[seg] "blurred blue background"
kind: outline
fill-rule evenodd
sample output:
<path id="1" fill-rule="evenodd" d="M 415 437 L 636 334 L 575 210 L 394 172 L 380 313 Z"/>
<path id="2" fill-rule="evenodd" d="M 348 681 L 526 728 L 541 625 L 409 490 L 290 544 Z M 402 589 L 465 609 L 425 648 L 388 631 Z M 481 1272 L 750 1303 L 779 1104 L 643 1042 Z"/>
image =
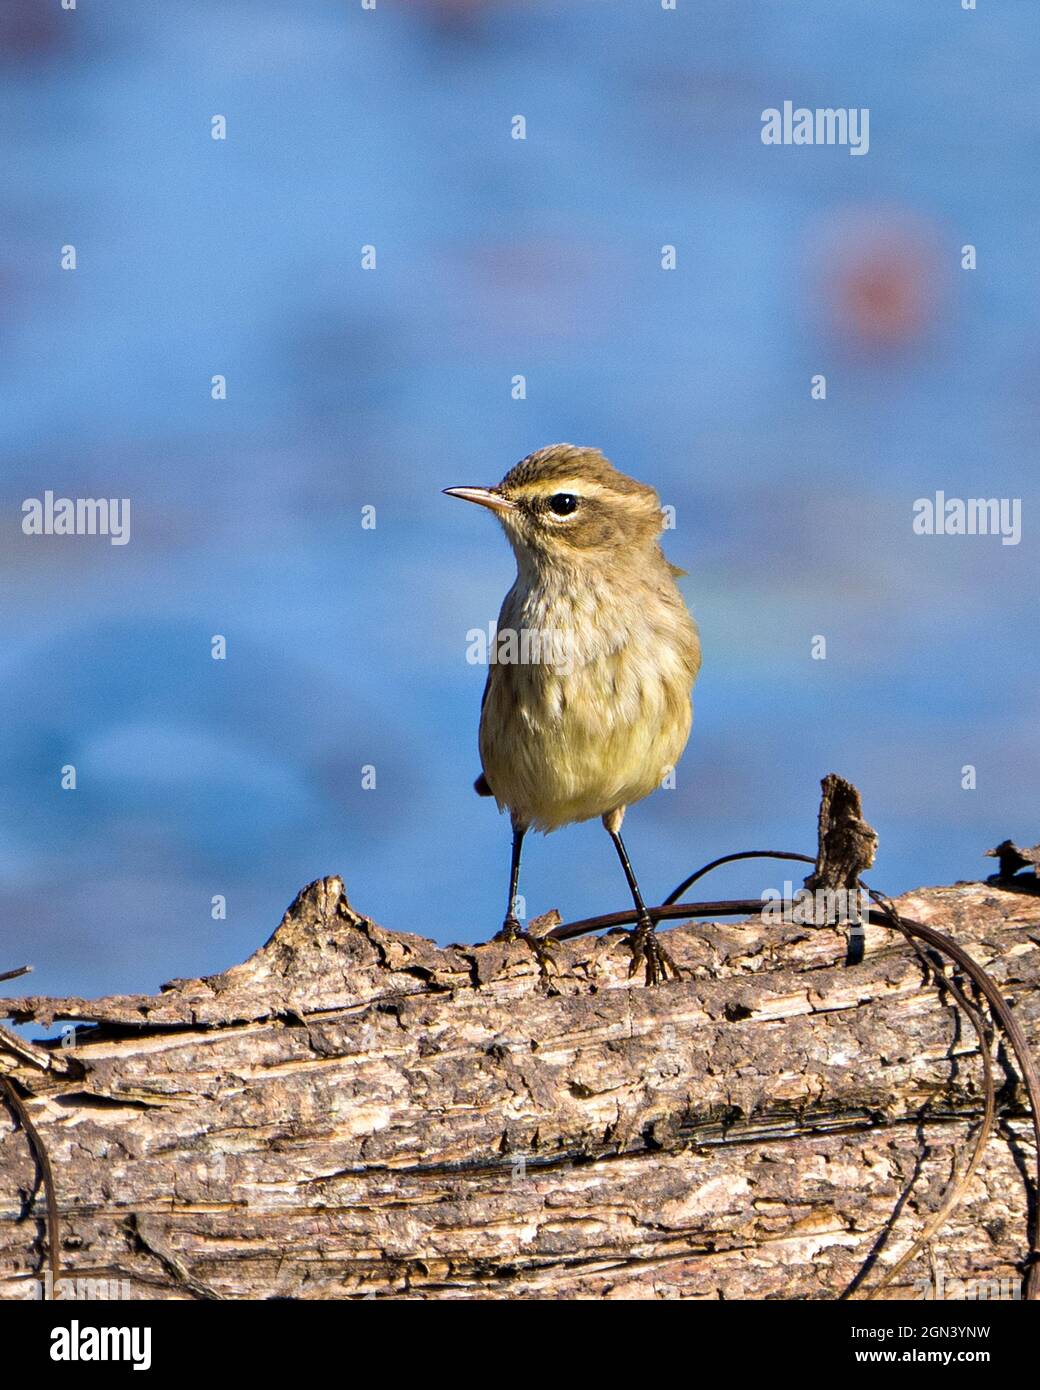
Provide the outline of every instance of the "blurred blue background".
<path id="1" fill-rule="evenodd" d="M 5 167 L 0 285 L 3 579 L 0 969 L 35 962 L 34 991 L 152 990 L 161 979 L 224 968 L 260 945 L 304 882 L 339 871 L 355 905 L 387 926 L 469 942 L 498 929 L 505 890 L 509 826 L 471 790 L 483 669 L 466 664 L 466 631 L 494 619 L 514 569 L 494 519 L 441 496 L 444 485 L 495 482 L 524 453 L 558 439 L 597 446 L 677 509 L 666 546 L 703 633 L 694 734 L 676 784 L 629 813 L 626 838 L 648 897 L 656 901 L 699 862 L 738 848 L 814 849 L 819 777 L 834 769 L 858 783 L 882 843 L 872 882 L 890 892 L 990 872 L 981 850 L 1005 836 L 1037 840 L 1036 445 L 1040 414 L 1037 70 L 1040 29 L 1028 0 L 964 12 L 954 0 L 779 3 L 527 3 L 330 0 L 155 4 L 5 0 L 0 22 Z M 567 918 L 625 906 L 626 891 L 607 838 L 596 823 L 529 840 L 523 884 L 530 916 L 556 905 Z M 131 498 L 132 541 L 24 536 L 21 502 L 44 493 Z M 934 493 L 1022 498 L 1024 539 L 915 537 L 911 504 Z M 760 113 L 783 103 L 870 108 L 870 149 L 764 147 Z M 705 883 L 712 898 L 782 885 L 784 869 L 750 863 Z M 978 246 L 978 270 L 961 270 L 962 244 Z M 827 401 L 810 399 L 812 374 L 827 375 Z M 662 245 L 677 246 L 677 270 L 660 269 Z M 211 140 L 212 115 L 227 117 L 227 140 Z M 961 789 L 962 765 L 977 767 L 977 790 Z M 60 269 L 64 244 L 76 245 L 77 270 Z M 76 765 L 77 790 L 60 789 L 64 764 Z M 227 661 L 209 656 L 216 633 L 227 636 Z M 212 920 L 212 895 L 227 897 L 227 920 Z M 377 247 L 377 270 L 360 268 L 364 244 Z M 827 660 L 810 659 L 814 635 L 827 637 Z M 510 138 L 513 115 L 526 117 L 527 141 Z"/>

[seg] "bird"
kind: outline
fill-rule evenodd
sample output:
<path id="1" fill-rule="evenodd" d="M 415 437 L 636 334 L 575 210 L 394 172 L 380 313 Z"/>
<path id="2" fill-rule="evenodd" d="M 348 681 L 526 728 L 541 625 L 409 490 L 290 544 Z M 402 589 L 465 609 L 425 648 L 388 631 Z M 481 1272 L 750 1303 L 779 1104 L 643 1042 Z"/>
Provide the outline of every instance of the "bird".
<path id="1" fill-rule="evenodd" d="M 482 770 L 473 787 L 510 814 L 512 837 L 508 901 L 498 941 L 526 940 L 544 964 L 545 944 L 523 931 L 515 913 L 522 849 L 528 831 L 548 832 L 599 816 L 614 845 L 635 907 L 630 977 L 642 962 L 648 986 L 680 974 L 658 939 L 620 832 L 627 808 L 652 793 L 677 763 L 687 744 L 693 716 L 692 690 L 701 665 L 700 635 L 675 580 L 686 573 L 665 559 L 659 540 L 665 520 L 657 491 L 618 470 L 599 449 L 560 442 L 537 450 L 518 462 L 495 487 L 454 486 L 443 492 L 494 512 L 514 552 L 518 573 L 501 606 L 482 700 L 478 743 Z"/>

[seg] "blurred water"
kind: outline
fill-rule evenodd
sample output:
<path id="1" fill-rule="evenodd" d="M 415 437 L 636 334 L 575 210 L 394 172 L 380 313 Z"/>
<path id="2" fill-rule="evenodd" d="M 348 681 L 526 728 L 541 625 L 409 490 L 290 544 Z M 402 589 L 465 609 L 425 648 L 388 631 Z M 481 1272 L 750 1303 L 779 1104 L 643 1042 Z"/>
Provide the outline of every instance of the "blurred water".
<path id="1" fill-rule="evenodd" d="M 0 108 L 6 155 L 0 276 L 3 604 L 0 886 L 4 931 L 0 968 L 33 959 L 45 992 L 152 989 L 161 978 L 223 968 L 259 945 L 303 882 L 340 871 L 355 904 L 388 926 L 464 941 L 487 937 L 502 916 L 509 828 L 471 791 L 482 671 L 465 663 L 465 632 L 493 619 L 513 568 L 493 519 L 440 497 L 446 485 L 496 481 L 519 456 L 556 439 L 597 445 L 676 507 L 677 527 L 666 539 L 705 640 L 695 728 L 676 786 L 629 813 L 626 838 L 648 895 L 658 898 L 699 862 L 740 847 L 813 848 L 818 778 L 833 769 L 857 781 L 882 842 L 874 881 L 889 891 L 988 872 L 980 851 L 1005 836 L 1037 839 L 1035 443 L 1040 415 L 1037 73 L 1040 26 L 1026 1 L 964 13 L 953 1 L 783 4 L 495 3 L 191 3 L 149 7 L 94 0 L 72 12 L 9 0 L 0 23 Z M 624 883 L 596 823 L 530 843 L 523 886 L 529 910 L 583 915 L 624 905 Z M 913 536 L 911 504 L 934 493 L 1023 498 L 1023 542 Z M 760 114 L 783 103 L 871 108 L 871 152 L 762 146 Z M 22 500 L 55 493 L 132 499 L 132 543 L 22 535 Z M 752 865 L 719 873 L 710 895 L 754 892 L 783 874 Z M 960 245 L 978 245 L 979 269 L 960 270 Z M 678 247 L 677 271 L 659 269 L 662 244 Z M 814 372 L 828 378 L 827 401 L 809 399 Z M 214 633 L 227 636 L 228 660 L 210 660 Z M 227 116 L 227 141 L 209 138 L 213 114 Z M 227 376 L 228 400 L 210 399 L 213 374 Z M 827 661 L 809 658 L 814 634 L 828 637 Z M 77 791 L 60 790 L 63 765 L 77 766 Z M 59 269 L 64 244 L 76 244 L 78 269 Z M 977 790 L 961 790 L 961 766 L 977 766 Z M 366 243 L 377 246 L 378 270 L 359 269 Z M 212 895 L 227 896 L 227 921 L 211 919 Z M 510 398 L 513 374 L 527 376 L 527 400 Z M 519 112 L 529 138 L 509 138 Z"/>

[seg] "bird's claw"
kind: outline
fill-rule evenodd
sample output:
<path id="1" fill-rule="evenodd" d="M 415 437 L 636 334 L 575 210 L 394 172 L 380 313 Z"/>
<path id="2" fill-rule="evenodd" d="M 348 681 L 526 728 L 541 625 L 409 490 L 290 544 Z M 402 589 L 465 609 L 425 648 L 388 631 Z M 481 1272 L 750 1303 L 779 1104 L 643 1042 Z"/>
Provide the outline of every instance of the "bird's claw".
<path id="1" fill-rule="evenodd" d="M 629 970 L 629 978 L 633 977 L 641 962 L 645 967 L 645 985 L 656 985 L 667 980 L 670 974 L 675 979 L 680 978 L 681 971 L 657 937 L 654 924 L 647 915 L 639 920 L 628 938 L 633 957 Z"/>
<path id="2" fill-rule="evenodd" d="M 537 963 L 541 980 L 548 982 L 553 972 L 559 974 L 559 964 L 552 952 L 558 949 L 559 943 L 555 938 L 539 936 L 523 929 L 516 917 L 506 917 L 502 927 L 493 940 L 510 944 L 516 941 L 522 941 L 532 952 Z"/>
<path id="3" fill-rule="evenodd" d="M 511 943 L 524 934 L 519 922 L 515 916 L 510 915 L 506 917 L 500 930 L 492 939 L 497 942 Z"/>

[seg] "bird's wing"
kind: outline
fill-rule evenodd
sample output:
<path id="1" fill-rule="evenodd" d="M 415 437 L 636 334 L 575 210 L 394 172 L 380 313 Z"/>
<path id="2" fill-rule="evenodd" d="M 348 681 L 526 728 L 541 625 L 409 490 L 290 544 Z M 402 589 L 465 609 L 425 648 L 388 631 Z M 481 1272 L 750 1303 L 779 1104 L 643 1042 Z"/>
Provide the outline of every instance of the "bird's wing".
<path id="1" fill-rule="evenodd" d="M 489 797 L 494 795 L 483 771 L 474 782 L 474 789 L 479 796 Z M 489 667 L 481 702 L 481 714 L 487 701 L 491 678 L 491 668 Z"/>

